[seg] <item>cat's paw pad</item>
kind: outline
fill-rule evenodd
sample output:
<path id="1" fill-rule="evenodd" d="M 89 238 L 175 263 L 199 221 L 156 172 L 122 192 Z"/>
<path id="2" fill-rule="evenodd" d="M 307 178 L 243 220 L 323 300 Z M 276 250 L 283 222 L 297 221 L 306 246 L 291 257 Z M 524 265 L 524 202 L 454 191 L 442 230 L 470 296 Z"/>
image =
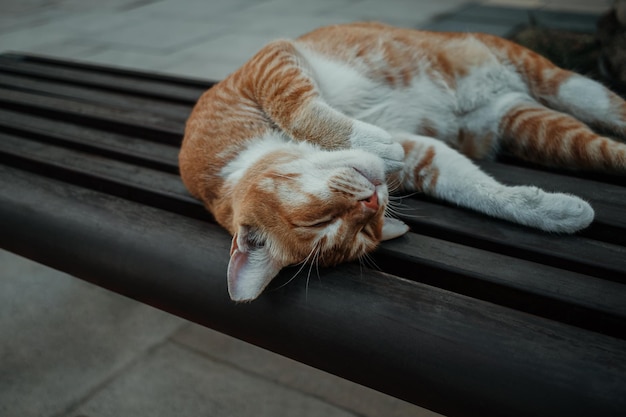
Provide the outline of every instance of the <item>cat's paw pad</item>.
<path id="1" fill-rule="evenodd" d="M 594 218 L 594 210 L 587 202 L 573 195 L 561 193 L 551 193 L 545 192 L 535 187 L 523 187 L 512 187 L 515 202 L 521 209 L 516 220 L 520 222 L 549 232 L 566 233 L 573 233 L 589 226 Z"/>
<path id="2" fill-rule="evenodd" d="M 392 139 L 391 135 L 384 130 L 372 125 L 357 121 L 354 125 L 350 140 L 352 148 L 358 148 L 372 153 L 383 159 L 385 166 L 385 173 L 387 174 L 401 170 L 404 165 L 404 151 L 403 147 Z"/>

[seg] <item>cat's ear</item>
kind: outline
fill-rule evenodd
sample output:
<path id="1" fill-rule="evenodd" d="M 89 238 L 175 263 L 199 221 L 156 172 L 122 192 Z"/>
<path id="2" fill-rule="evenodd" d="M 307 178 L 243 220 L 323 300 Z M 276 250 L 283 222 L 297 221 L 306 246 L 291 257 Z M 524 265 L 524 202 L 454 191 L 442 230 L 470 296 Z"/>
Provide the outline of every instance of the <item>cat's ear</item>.
<path id="1" fill-rule="evenodd" d="M 409 227 L 403 222 L 399 220 L 393 218 L 385 217 L 382 229 L 382 235 L 381 240 L 388 240 L 399 237 L 403 235 L 409 231 Z"/>
<path id="2" fill-rule="evenodd" d="M 263 241 L 251 231 L 249 227 L 245 226 L 241 226 L 233 238 L 230 253 L 230 259 L 228 267 L 228 290 L 231 299 L 238 302 L 252 301 L 258 297 L 273 278 L 277 275 L 281 268 L 271 257 L 268 249 Z"/>

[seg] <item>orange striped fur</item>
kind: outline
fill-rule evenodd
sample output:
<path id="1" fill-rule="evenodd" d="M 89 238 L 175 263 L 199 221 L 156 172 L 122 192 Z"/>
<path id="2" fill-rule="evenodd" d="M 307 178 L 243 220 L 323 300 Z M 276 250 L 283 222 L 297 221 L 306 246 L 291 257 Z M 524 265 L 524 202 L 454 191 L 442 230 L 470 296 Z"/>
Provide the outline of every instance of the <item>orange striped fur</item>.
<path id="1" fill-rule="evenodd" d="M 575 73 L 558 68 L 548 60 L 507 40 L 485 34 L 439 33 L 397 28 L 377 23 L 356 23 L 321 28 L 294 40 L 280 40 L 268 44 L 239 69 L 202 95 L 188 120 L 180 156 L 181 177 L 191 193 L 203 201 L 218 222 L 234 235 L 228 277 L 230 295 L 236 301 L 254 300 L 281 268 L 291 264 L 328 265 L 355 259 L 374 249 L 382 239 L 398 236 L 408 230 L 401 222 L 385 217 L 390 183 L 403 190 L 416 190 L 490 215 L 547 231 L 571 233 L 586 227 L 593 220 L 593 211 L 587 203 L 572 195 L 544 192 L 533 187 L 506 187 L 482 172 L 468 158 L 493 158 L 502 148 L 520 158 L 551 166 L 626 174 L 626 144 L 595 133 L 592 127 L 626 136 L 626 102 L 599 84 Z"/>

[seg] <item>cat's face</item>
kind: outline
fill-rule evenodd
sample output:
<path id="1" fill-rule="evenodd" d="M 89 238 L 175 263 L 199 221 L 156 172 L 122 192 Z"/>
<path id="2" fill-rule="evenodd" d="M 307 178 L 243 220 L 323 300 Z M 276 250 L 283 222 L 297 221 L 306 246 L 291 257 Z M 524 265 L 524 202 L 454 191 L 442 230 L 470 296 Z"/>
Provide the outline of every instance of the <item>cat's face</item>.
<path id="1" fill-rule="evenodd" d="M 384 178 L 384 167 L 380 158 L 357 149 L 331 152 L 320 151 L 304 156 L 295 152 L 276 152 L 267 156 L 250 168 L 234 189 L 235 204 L 233 216 L 235 234 L 233 238 L 228 275 L 229 292 L 234 301 L 247 301 L 255 299 L 282 267 L 309 262 L 324 267 L 355 259 L 376 247 L 380 241 L 406 232 L 406 227 L 401 227 L 395 222 L 385 221 L 384 213 L 388 200 L 388 190 Z M 393 225 L 385 229 L 385 223 Z"/>

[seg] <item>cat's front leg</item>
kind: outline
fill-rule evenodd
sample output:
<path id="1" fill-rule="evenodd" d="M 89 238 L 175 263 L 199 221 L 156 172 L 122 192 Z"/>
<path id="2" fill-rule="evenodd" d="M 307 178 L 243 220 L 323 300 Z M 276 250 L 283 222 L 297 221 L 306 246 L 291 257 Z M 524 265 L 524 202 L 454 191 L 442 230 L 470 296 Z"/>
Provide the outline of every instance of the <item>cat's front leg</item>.
<path id="1" fill-rule="evenodd" d="M 469 159 L 440 141 L 432 138 L 401 133 L 393 136 L 404 148 L 406 155 L 404 168 L 396 176 L 403 189 L 413 191 L 420 191 L 432 196 L 494 217 L 511 221 L 550 232 L 573 233 L 586 227 L 593 221 L 594 211 L 588 203 L 576 196 L 560 193 L 549 193 L 533 186 L 507 186 L 500 183 L 482 171 Z"/>
<path id="2" fill-rule="evenodd" d="M 354 120 L 352 130 L 350 137 L 350 144 L 352 148 L 358 148 L 372 153 L 380 157 L 385 162 L 385 173 L 388 174 L 399 171 L 404 167 L 404 149 L 401 144 L 394 140 L 391 134 L 378 127 L 358 120 Z"/>

